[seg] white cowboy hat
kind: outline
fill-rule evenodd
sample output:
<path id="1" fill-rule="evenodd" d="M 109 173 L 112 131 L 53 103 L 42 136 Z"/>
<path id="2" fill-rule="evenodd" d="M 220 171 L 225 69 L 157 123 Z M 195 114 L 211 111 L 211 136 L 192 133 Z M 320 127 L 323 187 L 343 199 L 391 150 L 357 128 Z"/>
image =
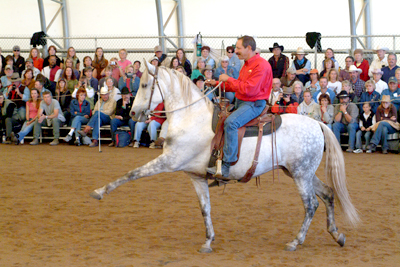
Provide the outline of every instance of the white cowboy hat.
<path id="1" fill-rule="evenodd" d="M 388 50 L 389 52 L 389 48 L 387 47 L 382 47 L 378 45 L 374 51 L 375 51 L 375 52 L 379 50 L 383 50 L 387 52 Z"/>
<path id="2" fill-rule="evenodd" d="M 109 93 L 108 88 L 104 87 L 102 87 L 100 91 L 100 95 L 110 94 Z"/>
<path id="3" fill-rule="evenodd" d="M 287 69 L 286 72 L 287 73 L 296 74 L 296 69 L 292 67 L 291 67 Z"/>
<path id="4" fill-rule="evenodd" d="M 374 69 L 370 72 L 373 74 L 378 74 L 383 75 L 383 71 L 380 69 Z"/>
<path id="5" fill-rule="evenodd" d="M 362 70 L 357 68 L 355 65 L 352 65 L 348 68 L 350 69 L 345 71 L 350 72 L 352 72 L 356 71 L 357 72 L 362 73 Z"/>
<path id="6" fill-rule="evenodd" d="M 292 55 L 307 55 L 309 54 L 305 52 L 302 47 L 298 47 L 296 52 L 292 52 Z"/>

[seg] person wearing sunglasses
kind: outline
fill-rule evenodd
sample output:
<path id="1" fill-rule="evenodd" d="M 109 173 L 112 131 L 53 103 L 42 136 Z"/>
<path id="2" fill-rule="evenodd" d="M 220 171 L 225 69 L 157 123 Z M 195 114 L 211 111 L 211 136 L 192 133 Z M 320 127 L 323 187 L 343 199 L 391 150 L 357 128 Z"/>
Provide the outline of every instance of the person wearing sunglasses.
<path id="1" fill-rule="evenodd" d="M 13 66 L 14 66 L 16 70 L 19 74 L 21 76 L 23 70 L 25 70 L 25 61 L 24 57 L 20 56 L 20 47 L 17 45 L 16 44 L 13 48 Z"/>
<path id="2" fill-rule="evenodd" d="M 229 66 L 234 69 L 238 74 L 239 72 L 241 67 L 241 63 L 239 59 L 235 53 L 234 52 L 234 47 L 232 46 L 228 46 L 226 49 L 227 55 L 229 59 Z"/>

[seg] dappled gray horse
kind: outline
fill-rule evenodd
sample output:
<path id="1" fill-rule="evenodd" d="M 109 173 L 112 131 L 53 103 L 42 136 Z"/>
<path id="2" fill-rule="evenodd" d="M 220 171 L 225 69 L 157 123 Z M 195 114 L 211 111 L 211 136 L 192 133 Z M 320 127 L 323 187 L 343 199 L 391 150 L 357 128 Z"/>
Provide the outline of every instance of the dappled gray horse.
<path id="1" fill-rule="evenodd" d="M 143 74 L 140 86 L 131 111 L 137 118 L 145 112 L 152 110 L 160 103 L 164 101 L 167 118 L 169 124 L 162 154 L 146 164 L 129 172 L 122 177 L 92 192 L 90 196 L 102 200 L 104 193 L 109 193 L 126 182 L 164 172 L 185 171 L 191 179 L 198 197 L 206 229 L 206 240 L 199 251 L 204 252 L 212 252 L 211 243 L 214 239 L 214 232 L 210 214 L 211 209 L 208 185 L 205 177 L 210 155 L 210 144 L 214 135 L 211 126 L 213 106 L 207 97 L 198 101 L 203 95 L 188 77 L 176 71 L 162 67 L 157 68 L 145 62 L 147 70 Z M 359 219 L 356 210 L 352 204 L 346 186 L 346 180 L 343 155 L 340 147 L 332 131 L 322 123 L 318 122 L 307 117 L 291 114 L 284 114 L 282 118 L 282 126 L 276 131 L 277 160 L 274 164 L 274 168 L 281 168 L 288 176 L 292 177 L 299 191 L 305 210 L 305 217 L 301 228 L 294 240 L 286 244 L 285 250 L 295 250 L 298 244 L 303 243 L 313 217 L 319 204 L 316 195 L 325 203 L 327 211 L 327 229 L 337 243 L 343 246 L 345 242 L 345 236 L 337 231 L 334 218 L 334 197 L 349 223 L 355 225 Z M 242 178 L 252 163 L 256 145 L 257 137 L 243 138 L 238 164 L 231 167 L 229 179 L 238 180 Z M 272 158 L 271 135 L 263 137 L 259 162 L 254 177 L 272 170 Z M 315 174 L 323 156 L 324 140 L 326 149 L 326 175 L 329 186 L 320 181 Z"/>

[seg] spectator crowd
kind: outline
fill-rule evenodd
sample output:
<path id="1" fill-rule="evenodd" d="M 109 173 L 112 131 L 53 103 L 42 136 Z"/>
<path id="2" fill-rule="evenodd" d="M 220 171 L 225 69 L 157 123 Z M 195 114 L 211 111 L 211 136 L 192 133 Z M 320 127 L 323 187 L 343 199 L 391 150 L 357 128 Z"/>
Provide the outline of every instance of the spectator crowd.
<path id="1" fill-rule="evenodd" d="M 60 139 L 78 146 L 85 142 L 91 147 L 98 146 L 99 127 L 110 124 L 112 141 L 109 146 L 116 146 L 119 141 L 117 127 L 126 126 L 130 128 L 129 146 L 136 148 L 140 146 L 142 132 L 147 128 L 150 138 L 150 148 L 162 147 L 168 125 L 165 119 L 153 116 L 142 122 L 136 122 L 131 118 L 129 113 L 138 90 L 142 74 L 140 61 L 129 62 L 127 50 L 123 49 L 119 50 L 119 58 L 114 57 L 106 59 L 102 48 L 96 48 L 93 57 L 87 55 L 80 61 L 73 47 L 69 48 L 65 57 L 58 57 L 56 46 L 49 46 L 47 58 L 42 58 L 39 48 L 32 48 L 27 59 L 20 55 L 20 48 L 17 44 L 13 48 L 13 55 L 3 56 L 0 49 L 1 60 L 0 97 L 0 126 L 3 144 L 22 144 L 26 135 L 33 131 L 33 140 L 30 145 L 38 145 L 42 126 L 52 126 L 54 139 L 49 145 L 58 145 Z M 357 49 L 345 59 L 345 66 L 341 67 L 336 59 L 332 49 L 327 49 L 319 70 L 306 58 L 307 54 L 300 46 L 292 55 L 291 59 L 283 54 L 284 47 L 275 42 L 269 49 L 273 55 L 268 59 L 273 71 L 273 86 L 268 102 L 271 107 L 271 112 L 276 114 L 291 113 L 303 115 L 324 123 L 333 131 L 340 143 L 341 134 L 347 132 L 349 137 L 347 152 L 361 153 L 365 151 L 371 154 L 380 143 L 384 154 L 389 153 L 388 136 L 399 131 L 400 85 L 400 69 L 397 63 L 397 56 L 385 47 L 376 47 L 376 57 L 371 63 L 364 59 L 363 50 Z M 235 47 L 229 45 L 221 58 L 213 58 L 210 46 L 201 46 L 201 55 L 192 64 L 186 56 L 184 49 L 178 49 L 172 58 L 164 53 L 161 46 L 155 46 L 154 55 L 149 61 L 153 65 L 171 68 L 188 76 L 201 92 L 208 93 L 212 88 L 206 85 L 205 80 L 218 79 L 221 73 L 238 79 L 242 64 L 235 53 Z M 210 100 L 216 103 L 219 99 L 218 91 L 207 95 Z M 235 94 L 227 91 L 224 95 L 231 103 L 235 103 Z M 66 136 L 60 137 L 60 126 L 69 126 L 69 131 Z M 163 110 L 164 106 L 160 104 L 156 109 Z"/>

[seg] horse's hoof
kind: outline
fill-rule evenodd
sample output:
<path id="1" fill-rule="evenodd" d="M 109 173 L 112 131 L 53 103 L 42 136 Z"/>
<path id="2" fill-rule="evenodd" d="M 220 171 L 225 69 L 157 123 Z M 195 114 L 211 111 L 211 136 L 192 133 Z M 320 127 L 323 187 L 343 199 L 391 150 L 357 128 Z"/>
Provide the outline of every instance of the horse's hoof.
<path id="1" fill-rule="evenodd" d="M 346 238 L 344 234 L 340 234 L 338 239 L 337 242 L 342 248 L 345 244 L 345 242 Z"/>
<path id="2" fill-rule="evenodd" d="M 289 243 L 290 244 L 286 244 L 284 250 L 287 251 L 295 251 L 296 250 L 296 246 Z"/>
<path id="3" fill-rule="evenodd" d="M 100 200 L 101 200 L 103 196 L 95 191 L 94 191 L 90 193 L 90 196 L 95 199 Z"/>
<path id="4" fill-rule="evenodd" d="M 202 247 L 199 251 L 201 253 L 211 253 L 212 252 L 212 248 L 209 247 L 207 248 Z"/>

